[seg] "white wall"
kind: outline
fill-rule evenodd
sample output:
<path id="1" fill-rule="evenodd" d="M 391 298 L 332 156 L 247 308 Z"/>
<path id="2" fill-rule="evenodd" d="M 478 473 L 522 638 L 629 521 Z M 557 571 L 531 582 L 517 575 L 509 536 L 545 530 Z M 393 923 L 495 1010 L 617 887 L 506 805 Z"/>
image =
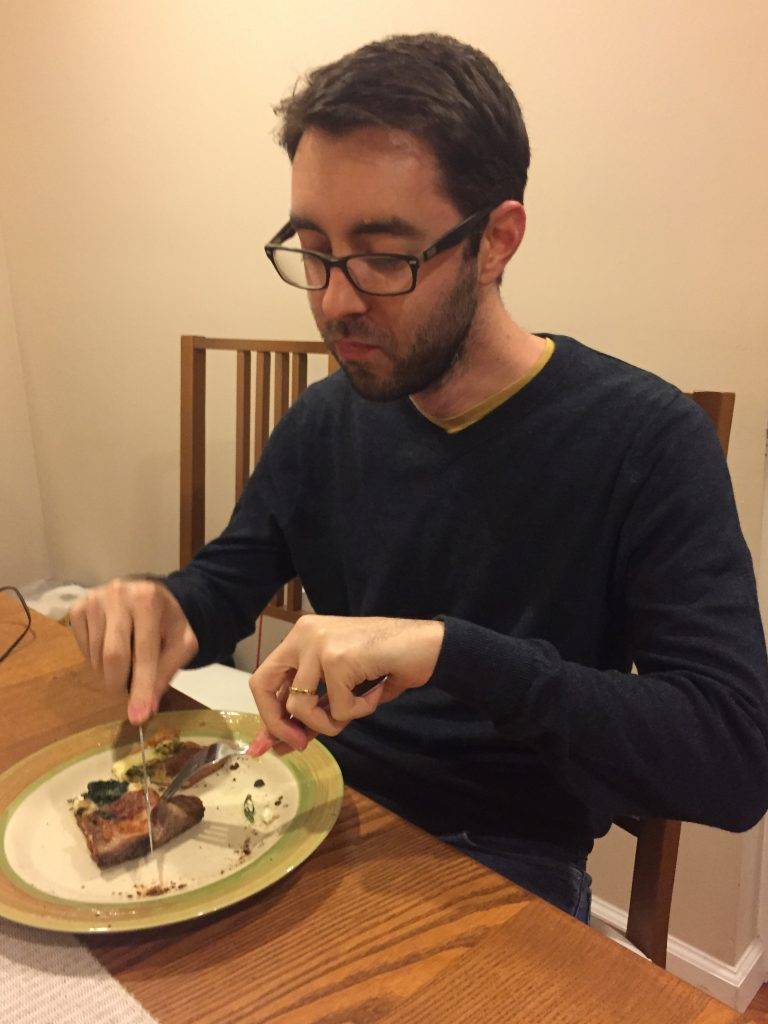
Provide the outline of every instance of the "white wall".
<path id="1" fill-rule="evenodd" d="M 0 586 L 12 585 L 20 587 L 34 579 L 46 577 L 49 563 L 44 534 L 41 503 L 23 375 L 16 335 L 10 284 L 8 277 L 2 229 L 0 225 Z"/>
<path id="2" fill-rule="evenodd" d="M 272 140 L 272 105 L 291 87 L 298 73 L 390 31 L 446 30 L 488 51 L 519 94 L 532 140 L 528 237 L 505 279 L 504 296 L 512 315 L 530 329 L 563 332 L 660 373 L 686 389 L 731 389 L 737 393 L 730 462 L 745 534 L 756 557 L 759 552 L 768 396 L 768 310 L 763 283 L 768 254 L 768 201 L 764 178 L 768 145 L 768 5 L 746 2 L 637 0 L 519 3 L 499 0 L 465 8 L 432 0 L 384 4 L 176 0 L 8 0 L 0 6 L 0 135 L 13 143 L 0 165 L 0 214 L 4 218 L 17 338 L 24 366 L 52 574 L 91 584 L 128 570 L 167 570 L 175 566 L 178 538 L 178 338 L 183 332 L 246 337 L 313 338 L 313 325 L 302 296 L 280 285 L 260 248 L 285 219 L 288 197 L 288 162 Z M 741 837 L 685 826 L 672 923 L 673 934 L 733 963 L 752 933 L 744 892 L 756 899 L 756 832 Z M 212 366 L 210 534 L 226 521 L 233 484 L 228 368 Z M 591 860 L 598 895 L 623 900 L 629 859 L 619 837 L 608 837 Z M 25 514 L 15 511 L 10 535 L 21 540 L 28 528 Z"/>

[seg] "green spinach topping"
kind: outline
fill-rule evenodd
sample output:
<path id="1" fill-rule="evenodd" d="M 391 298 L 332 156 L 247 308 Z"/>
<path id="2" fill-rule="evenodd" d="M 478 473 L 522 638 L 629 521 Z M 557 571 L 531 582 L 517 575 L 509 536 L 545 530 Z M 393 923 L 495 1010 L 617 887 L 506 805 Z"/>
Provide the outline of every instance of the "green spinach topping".
<path id="1" fill-rule="evenodd" d="M 87 792 L 82 795 L 99 805 L 107 804 L 116 800 L 125 793 L 128 787 L 128 782 L 119 782 L 114 780 L 93 781 L 87 784 Z"/>

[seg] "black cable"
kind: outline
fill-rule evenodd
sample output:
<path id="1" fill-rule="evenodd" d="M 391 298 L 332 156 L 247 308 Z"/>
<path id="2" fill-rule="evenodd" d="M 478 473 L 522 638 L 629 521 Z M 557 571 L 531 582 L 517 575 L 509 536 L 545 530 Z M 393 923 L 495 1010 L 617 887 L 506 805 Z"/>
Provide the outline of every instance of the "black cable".
<path id="1" fill-rule="evenodd" d="M 16 595 L 24 610 L 27 620 L 27 624 L 21 633 L 15 640 L 0 656 L 0 663 L 10 654 L 27 634 L 31 627 L 31 615 L 25 599 L 17 588 L 13 586 L 4 586 L 0 588 L 0 592 L 7 591 L 12 591 Z"/>

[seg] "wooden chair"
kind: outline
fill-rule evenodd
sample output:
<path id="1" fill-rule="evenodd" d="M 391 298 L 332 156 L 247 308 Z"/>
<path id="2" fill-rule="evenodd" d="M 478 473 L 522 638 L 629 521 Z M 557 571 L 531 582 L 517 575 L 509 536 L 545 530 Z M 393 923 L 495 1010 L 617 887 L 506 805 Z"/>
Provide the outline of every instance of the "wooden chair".
<path id="1" fill-rule="evenodd" d="M 180 487 L 180 565 L 186 565 L 204 543 L 205 525 L 205 475 L 206 357 L 209 350 L 232 352 L 236 353 L 235 478 L 235 502 L 239 496 L 260 456 L 271 430 L 307 387 L 307 358 L 311 353 L 327 356 L 329 373 L 339 367 L 322 342 L 268 341 L 217 339 L 185 335 L 181 340 L 181 464 Z M 295 578 L 278 591 L 263 613 L 294 622 L 302 615 L 301 583 Z M 255 375 L 253 370 L 251 353 L 255 354 Z"/>
<path id="2" fill-rule="evenodd" d="M 205 402 L 206 354 L 208 350 L 236 352 L 237 364 L 235 435 L 236 439 L 235 501 L 240 494 L 268 438 L 270 430 L 307 386 L 307 355 L 328 353 L 320 342 L 261 341 L 220 339 L 186 336 L 181 339 L 181 526 L 180 563 L 184 566 L 204 543 L 205 489 Z M 626 939 L 653 962 L 665 968 L 669 920 L 681 825 L 680 821 L 620 817 L 614 822 L 637 839 Z M 690 395 L 711 417 L 723 448 L 727 455 L 735 397 L 733 393 L 695 392 Z M 287 621 L 296 621 L 302 613 L 301 584 L 296 578 L 280 590 L 264 612 Z M 329 373 L 338 368 L 336 361 L 328 355 Z M 253 384 L 251 353 L 255 353 L 255 388 Z"/>
<path id="3" fill-rule="evenodd" d="M 645 819 L 630 817 L 618 817 L 614 823 L 637 838 L 626 935 L 627 941 L 654 963 L 665 969 L 670 912 L 681 826 L 681 822 L 659 818 Z M 724 452 L 727 457 L 735 398 L 733 393 L 709 392 L 694 392 L 689 395 L 711 417 Z"/>

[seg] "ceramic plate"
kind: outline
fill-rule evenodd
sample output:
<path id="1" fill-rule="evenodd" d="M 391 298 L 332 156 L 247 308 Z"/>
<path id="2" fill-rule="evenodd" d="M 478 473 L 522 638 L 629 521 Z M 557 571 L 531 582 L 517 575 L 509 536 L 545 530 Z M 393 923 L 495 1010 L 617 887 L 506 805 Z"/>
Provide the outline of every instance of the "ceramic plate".
<path id="1" fill-rule="evenodd" d="M 102 870 L 93 863 L 71 807 L 90 780 L 110 778 L 112 762 L 127 754 L 136 741 L 135 729 L 119 721 L 80 732 L 40 750 L 0 775 L 0 914 L 12 920 L 50 930 L 74 932 L 124 931 L 149 928 L 190 919 L 224 908 L 273 884 L 303 862 L 327 836 L 339 815 L 343 792 L 341 773 L 330 752 L 315 741 L 304 751 L 279 758 L 270 753 L 258 759 L 241 758 L 185 791 L 200 796 L 206 809 L 202 822 L 148 856 Z M 153 720 L 153 729 L 177 729 L 182 737 L 206 744 L 218 739 L 249 743 L 260 728 L 257 715 L 202 710 L 162 713 Z M 243 813 L 246 796 L 253 798 L 253 824 Z"/>

